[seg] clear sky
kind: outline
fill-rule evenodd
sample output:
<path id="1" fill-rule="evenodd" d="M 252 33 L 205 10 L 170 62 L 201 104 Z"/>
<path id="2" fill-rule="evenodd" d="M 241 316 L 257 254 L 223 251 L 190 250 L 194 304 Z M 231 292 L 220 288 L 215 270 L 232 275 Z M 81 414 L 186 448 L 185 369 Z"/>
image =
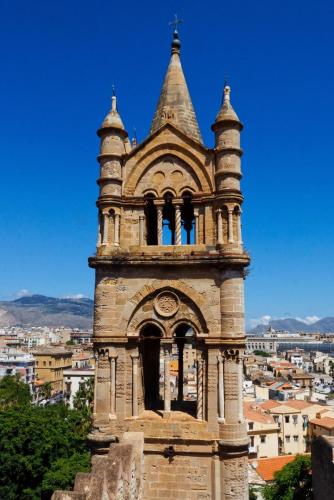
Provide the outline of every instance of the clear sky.
<path id="1" fill-rule="evenodd" d="M 241 141 L 244 149 L 242 186 L 245 197 L 243 212 L 244 241 L 252 256 L 250 273 L 246 283 L 246 312 L 248 320 L 268 315 L 275 317 L 333 316 L 334 235 L 333 230 L 333 126 L 334 104 L 333 24 L 334 4 L 330 0 L 258 1 L 208 1 L 190 0 L 162 2 L 144 0 L 137 2 L 71 0 L 45 1 L 2 0 L 0 28 L 0 143 L 1 178 L 0 187 L 0 295 L 1 299 L 14 298 L 21 289 L 53 296 L 84 295 L 93 297 L 94 272 L 87 267 L 87 257 L 95 251 L 97 214 L 96 209 L 98 165 L 96 161 L 98 139 L 95 133 L 109 108 L 112 83 L 116 85 L 120 112 L 129 133 L 136 127 L 139 141 L 147 136 L 169 58 L 171 33 L 168 23 L 176 11 L 184 21 L 180 28 L 182 62 L 205 143 L 212 148 L 213 136 L 210 128 L 219 107 L 225 74 L 232 87 L 232 103 L 245 125 Z"/>

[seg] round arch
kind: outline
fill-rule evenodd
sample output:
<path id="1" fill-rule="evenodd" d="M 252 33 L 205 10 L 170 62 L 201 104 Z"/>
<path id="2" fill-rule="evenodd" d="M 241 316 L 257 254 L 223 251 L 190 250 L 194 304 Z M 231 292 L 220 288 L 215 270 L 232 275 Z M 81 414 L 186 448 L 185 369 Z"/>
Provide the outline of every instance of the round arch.
<path id="1" fill-rule="evenodd" d="M 166 156 L 173 156 L 180 161 L 188 166 L 199 185 L 201 191 L 206 192 L 212 192 L 213 189 L 211 180 L 209 174 L 200 160 L 188 150 L 174 144 L 160 144 L 149 150 L 144 154 L 134 166 L 124 184 L 124 191 L 126 196 L 133 196 L 135 192 L 137 184 L 144 174 L 151 166 L 154 163 Z"/>

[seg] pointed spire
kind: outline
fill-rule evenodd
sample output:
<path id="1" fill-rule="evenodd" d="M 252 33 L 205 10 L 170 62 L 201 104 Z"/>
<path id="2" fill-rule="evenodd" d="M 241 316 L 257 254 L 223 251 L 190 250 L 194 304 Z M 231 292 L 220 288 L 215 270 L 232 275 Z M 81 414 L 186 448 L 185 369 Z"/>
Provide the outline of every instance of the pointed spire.
<path id="1" fill-rule="evenodd" d="M 196 141 L 202 143 L 202 140 L 197 120 L 188 89 L 180 61 L 180 49 L 181 45 L 177 29 L 175 28 L 173 35 L 171 58 L 166 74 L 158 103 L 151 127 L 151 134 L 155 132 L 159 129 L 167 122 L 172 123 L 190 137 Z"/>
<path id="2" fill-rule="evenodd" d="M 107 115 L 106 116 L 100 128 L 100 129 L 111 128 L 116 128 L 125 131 L 125 129 L 121 118 L 117 110 L 117 99 L 115 93 L 115 88 L 113 84 L 112 90 L 111 105 L 111 109 Z"/>
<path id="3" fill-rule="evenodd" d="M 223 121 L 233 121 L 237 122 L 241 124 L 241 123 L 237 115 L 232 106 L 230 98 L 231 91 L 231 87 L 225 81 L 225 85 L 224 87 L 222 105 L 220 109 L 218 114 L 217 114 L 215 122 L 216 124 Z"/>

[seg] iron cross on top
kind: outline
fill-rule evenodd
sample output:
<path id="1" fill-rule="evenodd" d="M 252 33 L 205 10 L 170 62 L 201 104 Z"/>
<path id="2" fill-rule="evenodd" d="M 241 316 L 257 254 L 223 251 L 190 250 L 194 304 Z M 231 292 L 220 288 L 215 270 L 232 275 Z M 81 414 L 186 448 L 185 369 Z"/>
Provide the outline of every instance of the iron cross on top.
<path id="1" fill-rule="evenodd" d="M 182 21 L 184 20 L 179 19 L 177 15 L 178 14 L 175 14 L 174 18 L 175 19 L 168 24 L 171 26 L 173 26 L 174 32 L 177 32 L 178 30 L 178 25 L 184 22 Z"/>

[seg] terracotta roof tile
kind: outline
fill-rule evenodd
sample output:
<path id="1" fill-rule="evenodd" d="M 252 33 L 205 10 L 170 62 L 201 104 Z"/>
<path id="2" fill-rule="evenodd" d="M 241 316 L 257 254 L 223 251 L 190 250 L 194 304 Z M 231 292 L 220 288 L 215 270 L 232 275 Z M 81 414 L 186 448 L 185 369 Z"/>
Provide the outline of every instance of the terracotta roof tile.
<path id="1" fill-rule="evenodd" d="M 273 400 L 269 400 L 262 403 L 258 403 L 264 410 L 268 410 L 272 408 L 279 407 L 280 405 L 280 403 L 276 401 Z"/>
<path id="2" fill-rule="evenodd" d="M 289 400 L 284 402 L 284 403 L 286 406 L 290 406 L 296 409 L 304 409 L 311 406 L 315 405 L 316 403 L 311 402 L 307 401 L 297 400 Z"/>
<path id="3" fill-rule="evenodd" d="M 257 422 L 271 424 L 275 424 L 274 420 L 272 416 L 264 412 L 264 411 L 257 403 L 251 402 L 244 402 L 244 415 L 246 419 Z"/>
<path id="4" fill-rule="evenodd" d="M 310 423 L 323 427 L 327 429 L 333 429 L 334 427 L 334 418 L 328 417 L 324 417 L 320 418 L 316 418 L 311 420 Z"/>
<path id="5" fill-rule="evenodd" d="M 284 466 L 293 461 L 296 457 L 296 455 L 286 455 L 284 456 L 280 456 L 269 458 L 256 459 L 258 466 L 256 467 L 256 471 L 264 481 L 270 481 L 274 480 L 274 476 L 276 472 L 280 471 Z"/>

